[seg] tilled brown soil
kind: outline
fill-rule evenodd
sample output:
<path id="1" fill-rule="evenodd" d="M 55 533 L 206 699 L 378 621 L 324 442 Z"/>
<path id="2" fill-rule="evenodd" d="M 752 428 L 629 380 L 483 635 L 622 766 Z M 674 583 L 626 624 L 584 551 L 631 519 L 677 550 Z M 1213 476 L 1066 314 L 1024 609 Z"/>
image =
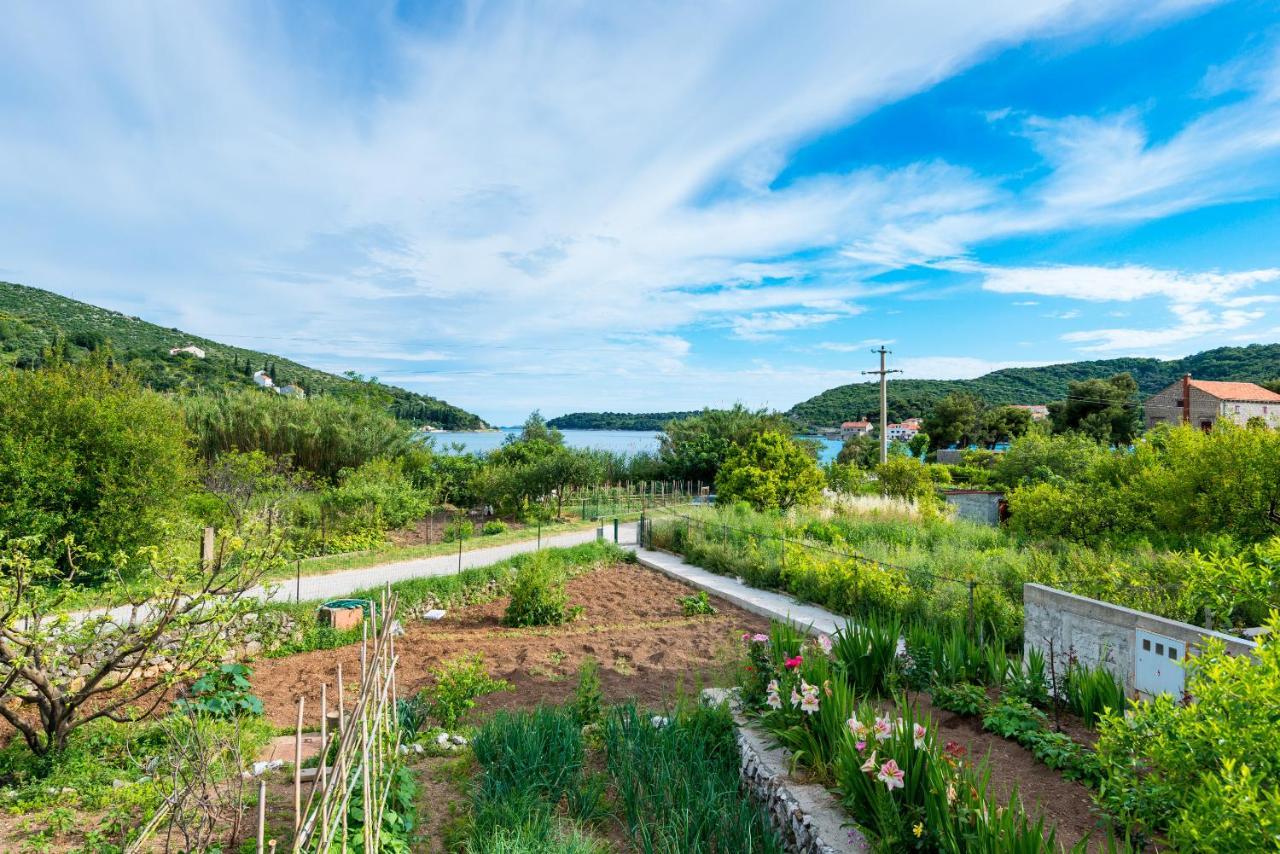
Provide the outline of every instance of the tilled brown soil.
<path id="1" fill-rule="evenodd" d="M 1068 781 L 1036 759 L 1032 753 L 1018 744 L 983 729 L 980 716 L 969 717 L 933 707 L 927 694 L 912 694 L 909 701 L 916 703 L 921 716 L 933 718 L 939 745 L 954 741 L 966 748 L 968 758 L 976 763 L 985 757 L 989 760 L 991 772 L 991 790 L 999 802 L 1007 802 L 1015 787 L 1024 805 L 1034 813 L 1044 813 L 1046 825 L 1057 828 L 1056 841 L 1069 849 L 1087 835 L 1098 840 L 1090 848 L 1100 849 L 1102 832 L 1092 805 L 1089 789 L 1080 783 Z M 1064 731 L 1081 741 L 1093 739 L 1092 734 L 1076 722 L 1064 720 Z"/>
<path id="2" fill-rule="evenodd" d="M 689 692 L 714 681 L 738 650 L 742 632 L 767 630 L 767 621 L 717 600 L 717 616 L 685 618 L 677 599 L 690 593 L 689 587 L 655 572 L 630 564 L 621 564 L 582 575 L 567 584 L 570 601 L 586 609 L 576 621 L 555 628 L 510 629 L 500 624 L 508 599 L 451 611 L 441 622 L 410 622 L 396 644 L 399 684 L 402 697 L 432 682 L 429 670 L 451 657 L 480 653 L 491 675 L 510 681 L 514 689 L 481 699 L 475 714 L 506 707 L 528 708 L 543 702 L 560 702 L 573 695 L 578 668 L 589 657 L 600 663 L 601 688 L 608 703 L 631 699 L 655 707 L 670 701 L 681 685 Z M 320 681 L 327 680 L 333 694 L 337 662 L 341 662 L 348 683 L 359 670 L 359 644 L 335 650 L 318 651 L 255 663 L 252 688 L 263 700 L 267 714 L 274 723 L 288 727 L 295 721 L 298 693 L 306 693 L 309 709 L 318 697 Z"/>

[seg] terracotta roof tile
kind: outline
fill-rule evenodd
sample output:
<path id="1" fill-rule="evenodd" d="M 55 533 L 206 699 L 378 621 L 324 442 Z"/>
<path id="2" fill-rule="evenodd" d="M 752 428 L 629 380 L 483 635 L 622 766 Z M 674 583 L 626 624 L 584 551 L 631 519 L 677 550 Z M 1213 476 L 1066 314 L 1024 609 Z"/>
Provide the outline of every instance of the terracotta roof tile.
<path id="1" fill-rule="evenodd" d="M 1280 394 L 1268 390 L 1254 383 L 1242 382 L 1225 382 L 1196 380 L 1192 379 L 1191 386 L 1209 394 L 1221 400 L 1256 402 L 1280 402 Z"/>

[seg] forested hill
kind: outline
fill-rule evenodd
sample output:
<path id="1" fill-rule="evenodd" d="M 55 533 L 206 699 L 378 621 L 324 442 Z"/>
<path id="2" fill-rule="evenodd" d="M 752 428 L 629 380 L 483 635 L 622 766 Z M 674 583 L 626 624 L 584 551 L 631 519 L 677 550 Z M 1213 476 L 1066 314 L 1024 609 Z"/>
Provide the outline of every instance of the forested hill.
<path id="1" fill-rule="evenodd" d="M 361 391 L 361 385 L 353 380 L 320 371 L 282 357 L 214 341 L 24 285 L 0 282 L 0 366 L 37 367 L 51 351 L 73 361 L 106 344 L 115 362 L 129 366 L 149 386 L 157 390 L 197 392 L 253 386 L 252 372 L 266 369 L 277 385 L 298 384 L 310 395 Z M 379 386 L 377 390 L 389 397 L 390 410 L 399 417 L 417 423 L 455 429 L 473 429 L 487 426 L 480 417 L 435 398 L 392 386 Z M 192 345 L 205 350 L 205 359 L 186 354 L 170 355 L 170 349 Z"/>
<path id="2" fill-rule="evenodd" d="M 1068 381 L 1107 377 L 1120 372 L 1131 373 L 1144 396 L 1154 393 L 1188 372 L 1202 380 L 1266 382 L 1280 376 L 1280 344 L 1218 348 L 1178 359 L 1125 358 L 1067 363 L 1031 368 L 1006 368 L 969 380 L 890 380 L 888 384 L 889 419 L 894 421 L 926 415 L 936 401 L 953 392 L 968 392 L 993 405 L 1014 404 L 1044 404 L 1065 398 Z M 834 427 L 842 422 L 875 415 L 879 408 L 877 381 L 838 386 L 798 404 L 787 413 L 804 426 Z"/>
<path id="3" fill-rule="evenodd" d="M 641 413 L 587 412 L 570 413 L 549 420 L 547 425 L 558 429 L 626 430 L 661 431 L 669 421 L 683 419 L 700 413 L 696 411 L 676 411 L 675 412 Z"/>

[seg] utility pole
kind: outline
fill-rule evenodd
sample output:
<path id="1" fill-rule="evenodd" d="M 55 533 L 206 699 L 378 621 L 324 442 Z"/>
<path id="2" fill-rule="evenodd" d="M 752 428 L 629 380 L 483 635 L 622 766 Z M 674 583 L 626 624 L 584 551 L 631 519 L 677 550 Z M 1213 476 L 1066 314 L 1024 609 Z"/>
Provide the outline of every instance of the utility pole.
<path id="1" fill-rule="evenodd" d="M 882 344 L 878 349 L 870 352 L 879 354 L 880 366 L 878 371 L 862 371 L 863 375 L 874 374 L 879 375 L 880 383 L 880 424 L 879 428 L 880 454 L 880 463 L 887 462 L 887 375 L 891 373 L 900 373 L 900 370 L 886 370 L 886 355 L 890 353 Z"/>

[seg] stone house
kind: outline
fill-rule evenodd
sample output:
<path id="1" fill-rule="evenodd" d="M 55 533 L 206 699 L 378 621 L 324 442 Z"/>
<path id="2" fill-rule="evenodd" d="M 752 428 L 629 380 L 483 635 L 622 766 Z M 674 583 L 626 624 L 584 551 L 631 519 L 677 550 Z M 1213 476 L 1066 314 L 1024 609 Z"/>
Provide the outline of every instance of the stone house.
<path id="1" fill-rule="evenodd" d="M 1251 418 L 1258 417 L 1272 429 L 1280 428 L 1280 395 L 1253 383 L 1195 380 L 1188 373 L 1184 377 L 1148 399 L 1144 405 L 1147 428 L 1163 423 L 1170 424 L 1189 423 L 1208 431 L 1222 418 L 1243 427 Z"/>

